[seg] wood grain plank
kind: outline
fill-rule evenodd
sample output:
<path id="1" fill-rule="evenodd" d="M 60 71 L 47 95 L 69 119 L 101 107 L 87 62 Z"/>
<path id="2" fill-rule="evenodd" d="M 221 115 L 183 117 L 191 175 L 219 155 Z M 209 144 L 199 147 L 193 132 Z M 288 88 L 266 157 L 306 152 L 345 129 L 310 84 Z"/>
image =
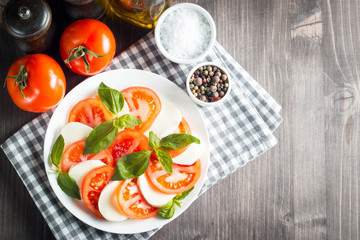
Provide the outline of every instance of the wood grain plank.
<path id="1" fill-rule="evenodd" d="M 359 73 L 358 75 L 359 64 L 358 53 L 360 44 L 358 36 L 359 32 L 359 26 L 353 22 L 359 22 L 359 3 L 354 1 L 327 1 L 322 5 L 325 10 L 326 28 L 324 25 L 324 32 L 328 37 L 324 39 L 323 46 L 325 51 L 322 56 L 324 64 L 324 85 L 326 88 L 325 96 L 326 102 L 326 142 L 328 146 L 326 150 L 326 171 L 328 174 L 326 183 L 327 189 L 327 201 L 328 221 L 327 230 L 332 239 L 359 239 L 359 192 L 358 188 L 359 182 L 359 167 L 358 163 L 359 157 L 359 106 L 358 102 L 359 96 Z"/>
<path id="2" fill-rule="evenodd" d="M 292 158 L 293 164 L 293 178 L 294 219 L 295 235 L 295 239 L 326 239 L 326 206 L 324 203 L 326 199 L 325 176 L 325 143 L 320 139 L 324 139 L 324 132 L 318 129 L 324 129 L 324 102 L 321 97 L 323 94 L 323 86 L 322 81 L 317 80 L 322 78 L 321 50 L 322 28 L 321 10 L 315 1 L 305 7 L 304 1 L 301 2 L 292 6 L 293 10 L 297 13 L 290 18 L 291 38 L 291 42 L 289 58 L 290 74 L 289 80 L 291 83 L 289 97 L 290 104 L 289 115 L 291 128 L 288 130 L 293 134 L 292 143 L 293 154 Z"/>

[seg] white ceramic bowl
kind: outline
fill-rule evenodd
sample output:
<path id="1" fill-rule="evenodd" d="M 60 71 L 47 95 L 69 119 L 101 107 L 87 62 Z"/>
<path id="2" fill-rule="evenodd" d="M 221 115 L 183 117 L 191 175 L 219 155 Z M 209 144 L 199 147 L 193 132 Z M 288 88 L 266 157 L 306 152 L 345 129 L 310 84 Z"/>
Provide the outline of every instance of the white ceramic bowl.
<path id="1" fill-rule="evenodd" d="M 156 44 L 161 53 L 168 59 L 173 62 L 182 64 L 186 64 L 195 63 L 199 61 L 204 58 L 213 47 L 215 43 L 216 37 L 216 27 L 213 19 L 209 13 L 203 8 L 198 5 L 189 3 L 180 3 L 182 4 L 177 4 L 169 8 L 165 11 L 163 13 L 158 20 L 155 29 L 155 38 Z M 208 45 L 205 49 L 203 53 L 193 58 L 179 58 L 170 54 L 164 47 L 160 37 L 160 33 L 162 24 L 166 21 L 167 17 L 175 11 L 182 8 L 187 9 L 191 9 L 195 10 L 205 17 L 209 24 L 211 33 L 210 39 Z"/>
<path id="2" fill-rule="evenodd" d="M 229 97 L 231 90 L 232 84 L 232 80 L 226 68 L 216 63 L 212 62 L 203 62 L 205 63 L 201 63 L 195 66 L 189 73 L 186 80 L 186 89 L 191 99 L 197 104 L 201 106 L 210 107 L 215 106 L 221 104 Z M 227 75 L 228 79 L 229 86 L 227 91 L 223 97 L 221 99 L 214 102 L 206 102 L 202 101 L 193 95 L 193 94 L 190 89 L 190 79 L 192 75 L 196 70 L 202 66 L 215 66 L 220 69 Z"/>

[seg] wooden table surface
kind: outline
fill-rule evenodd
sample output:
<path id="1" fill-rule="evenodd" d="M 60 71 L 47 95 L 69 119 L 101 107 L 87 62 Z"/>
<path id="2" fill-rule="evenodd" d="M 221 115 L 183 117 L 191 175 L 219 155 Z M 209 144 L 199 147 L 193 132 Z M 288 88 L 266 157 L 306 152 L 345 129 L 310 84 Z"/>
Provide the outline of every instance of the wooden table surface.
<path id="1" fill-rule="evenodd" d="M 207 9 L 214 18 L 218 33 L 217 39 L 229 52 L 283 107 L 281 113 L 285 122 L 274 132 L 279 142 L 274 148 L 214 186 L 193 203 L 191 207 L 179 217 L 156 233 L 152 239 L 359 239 L 360 169 L 359 107 L 360 37 L 360 2 L 355 0 L 267 0 L 228 0 L 220 1 L 200 0 L 195 2 Z M 2 151 L 0 152 L 0 239 L 53 239 L 54 237 L 12 166 Z M 14 106 L 5 88 L 0 88 L 0 143 L 4 141 L 37 115 L 25 112 Z M 116 35 L 118 53 L 148 32 L 113 19 L 107 22 Z M 0 27 L 0 79 L 4 79 L 12 62 L 22 54 L 16 47 L 4 30 Z M 67 79 L 68 91 L 85 78 L 73 74 L 62 63 Z M 62 11 L 56 7 L 56 0 L 51 1 L 60 28 L 66 25 Z M 56 50 L 51 56 L 60 59 Z M 0 0 L 2 6 L 8 1 Z"/>

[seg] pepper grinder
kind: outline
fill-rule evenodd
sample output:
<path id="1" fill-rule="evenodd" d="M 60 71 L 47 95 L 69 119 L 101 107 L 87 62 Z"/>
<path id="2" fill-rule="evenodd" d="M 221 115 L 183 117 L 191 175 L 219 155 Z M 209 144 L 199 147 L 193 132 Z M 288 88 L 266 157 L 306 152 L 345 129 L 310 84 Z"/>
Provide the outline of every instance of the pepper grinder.
<path id="1" fill-rule="evenodd" d="M 52 20 L 52 14 L 49 6 L 44 0 L 10 0 L 5 7 L 3 14 L 3 21 L 4 27 L 10 36 L 13 37 L 19 48 L 26 53 L 35 53 L 44 52 L 50 49 L 54 40 L 55 30 L 55 26 Z"/>

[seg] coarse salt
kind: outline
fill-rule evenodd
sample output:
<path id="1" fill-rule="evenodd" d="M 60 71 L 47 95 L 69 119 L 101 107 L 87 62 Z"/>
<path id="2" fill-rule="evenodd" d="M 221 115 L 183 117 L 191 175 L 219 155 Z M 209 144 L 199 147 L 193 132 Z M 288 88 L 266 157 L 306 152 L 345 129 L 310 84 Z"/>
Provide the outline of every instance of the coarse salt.
<path id="1" fill-rule="evenodd" d="M 168 15 L 162 24 L 160 30 L 160 39 L 164 48 L 168 53 L 174 57 L 181 59 L 190 59 L 198 56 L 204 52 L 208 46 L 210 42 L 211 38 L 211 30 L 210 25 L 206 18 L 202 14 L 196 10 L 189 8 L 181 8 L 176 10 L 172 13 Z"/>

